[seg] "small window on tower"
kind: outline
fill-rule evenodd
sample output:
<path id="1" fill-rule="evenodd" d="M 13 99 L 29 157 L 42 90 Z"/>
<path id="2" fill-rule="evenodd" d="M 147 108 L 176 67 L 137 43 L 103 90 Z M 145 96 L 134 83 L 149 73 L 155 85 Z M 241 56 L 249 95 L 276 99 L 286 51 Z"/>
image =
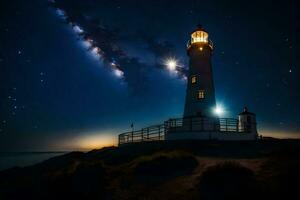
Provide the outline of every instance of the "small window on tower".
<path id="1" fill-rule="evenodd" d="M 199 90 L 198 93 L 198 99 L 204 99 L 205 96 L 204 91 L 205 90 Z"/>
<path id="2" fill-rule="evenodd" d="M 194 84 L 197 82 L 197 77 L 195 75 L 191 77 L 191 81 L 193 85 Z"/>

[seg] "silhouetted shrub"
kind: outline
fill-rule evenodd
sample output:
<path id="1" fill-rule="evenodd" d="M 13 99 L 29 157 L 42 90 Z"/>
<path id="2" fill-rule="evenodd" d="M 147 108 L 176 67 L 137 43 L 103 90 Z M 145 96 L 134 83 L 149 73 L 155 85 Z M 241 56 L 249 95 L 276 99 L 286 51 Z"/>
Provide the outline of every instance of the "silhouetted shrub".
<path id="1" fill-rule="evenodd" d="M 93 198 L 98 199 L 105 199 L 105 183 L 106 179 L 105 174 L 106 176 L 105 170 L 101 163 L 86 163 L 84 162 L 79 164 L 73 172 L 69 174 L 63 174 L 51 180 L 46 180 L 47 190 L 48 195 L 53 199 L 63 199 L 62 197 L 69 199 L 89 199 Z"/>
<path id="2" fill-rule="evenodd" d="M 258 188 L 256 180 L 254 174 L 251 170 L 240 165 L 236 163 L 230 162 L 226 162 L 221 164 L 220 164 L 207 168 L 208 169 L 202 173 L 198 187 L 199 187 L 200 199 L 208 200 L 221 199 L 231 199 L 229 200 L 238 199 L 250 199 L 255 198 L 258 194 Z"/>
<path id="3" fill-rule="evenodd" d="M 178 154 L 177 156 L 174 152 L 169 154 L 167 153 L 157 155 L 141 161 L 136 165 L 134 173 L 136 178 L 140 181 L 147 183 L 152 183 L 164 181 L 180 176 L 190 174 L 193 170 L 198 164 L 197 160 L 193 156 L 184 154 L 182 155 Z"/>
<path id="4" fill-rule="evenodd" d="M 46 200 L 61 199 L 71 199 L 75 200 L 84 199 L 104 199 L 106 194 L 105 186 L 106 184 L 106 172 L 101 162 L 97 162 L 93 163 L 89 162 L 78 162 L 76 163 L 68 163 L 60 168 L 53 168 L 49 171 L 44 171 L 42 174 L 40 169 L 36 173 L 32 172 L 28 175 L 23 175 L 12 181 L 8 181 L 4 184 L 0 183 L 0 199 L 10 199 L 8 200 L 17 199 L 42 199 Z M 51 161 L 55 163 L 55 160 Z"/>

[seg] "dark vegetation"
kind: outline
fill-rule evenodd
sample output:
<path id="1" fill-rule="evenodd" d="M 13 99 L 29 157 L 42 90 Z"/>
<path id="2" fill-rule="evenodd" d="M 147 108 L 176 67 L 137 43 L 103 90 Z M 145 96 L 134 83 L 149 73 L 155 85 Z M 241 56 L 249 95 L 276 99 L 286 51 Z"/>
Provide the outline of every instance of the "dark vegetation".
<path id="1" fill-rule="evenodd" d="M 134 174 L 135 178 L 143 183 L 157 183 L 167 181 L 171 179 L 176 177 L 190 174 L 195 168 L 198 164 L 197 160 L 191 155 L 185 155 L 179 152 L 167 152 L 169 153 L 158 154 L 153 156 L 149 156 L 144 159 L 141 159 L 136 165 L 134 170 Z"/>
<path id="2" fill-rule="evenodd" d="M 0 172 L 0 199 L 115 199 L 202 199 L 206 200 L 221 199 L 297 199 L 300 176 L 300 140 L 273 140 L 271 141 L 245 142 L 198 142 L 192 141 L 167 143 L 163 142 L 131 145 L 119 148 L 113 147 L 94 150 L 87 153 L 75 152 L 52 158 L 36 165 L 22 168 L 14 168 Z"/>
<path id="3" fill-rule="evenodd" d="M 205 170 L 200 178 L 198 186 L 199 190 L 200 199 L 252 199 L 259 198 L 259 193 L 258 184 L 256 180 L 255 175 L 253 171 L 235 162 L 224 162 L 226 163 L 216 165 L 208 168 Z"/>

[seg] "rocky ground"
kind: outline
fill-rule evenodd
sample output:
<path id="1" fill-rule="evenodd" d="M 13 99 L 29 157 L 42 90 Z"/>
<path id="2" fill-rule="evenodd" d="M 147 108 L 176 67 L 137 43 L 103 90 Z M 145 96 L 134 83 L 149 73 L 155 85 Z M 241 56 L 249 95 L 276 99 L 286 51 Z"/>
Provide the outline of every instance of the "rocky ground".
<path id="1" fill-rule="evenodd" d="M 162 142 L 144 143 L 119 147 L 111 147 L 91 151 L 87 153 L 75 152 L 52 158 L 36 165 L 22 168 L 14 168 L 0 172 L 0 199 L 209 199 L 295 199 L 298 195 L 298 189 L 300 177 L 300 140 L 269 140 L 267 141 L 245 142 L 220 142 L 216 141 L 204 142 L 191 141 L 177 142 Z"/>

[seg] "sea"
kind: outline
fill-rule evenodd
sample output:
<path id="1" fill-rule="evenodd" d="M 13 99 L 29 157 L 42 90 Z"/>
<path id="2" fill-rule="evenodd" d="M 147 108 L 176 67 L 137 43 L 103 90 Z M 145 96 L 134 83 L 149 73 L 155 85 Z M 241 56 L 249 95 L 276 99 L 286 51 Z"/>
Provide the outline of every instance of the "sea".
<path id="1" fill-rule="evenodd" d="M 65 154 L 66 152 L 0 152 L 0 171 L 11 168 L 16 167 L 23 167 L 33 165 L 53 157 Z"/>

